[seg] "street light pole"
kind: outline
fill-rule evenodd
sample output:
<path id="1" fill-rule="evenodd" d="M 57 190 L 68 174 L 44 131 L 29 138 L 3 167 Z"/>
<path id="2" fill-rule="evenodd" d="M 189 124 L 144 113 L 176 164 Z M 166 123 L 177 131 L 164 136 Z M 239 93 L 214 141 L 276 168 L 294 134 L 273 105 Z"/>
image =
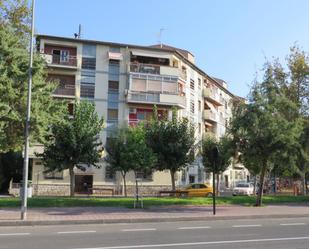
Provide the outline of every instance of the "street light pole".
<path id="1" fill-rule="evenodd" d="M 213 215 L 216 215 L 216 190 L 215 177 L 215 173 L 216 175 L 218 164 L 217 166 L 218 161 L 219 151 L 218 152 L 218 147 L 216 147 L 218 146 L 214 147 L 212 152 L 213 154 L 213 170 L 212 174 L 213 178 Z"/>
<path id="2" fill-rule="evenodd" d="M 30 50 L 29 71 L 28 91 L 27 102 L 27 112 L 25 128 L 25 144 L 24 153 L 23 174 L 23 186 L 22 197 L 21 216 L 21 220 L 25 220 L 27 217 L 27 205 L 28 179 L 29 157 L 28 153 L 29 147 L 29 129 L 30 123 L 31 103 L 31 99 L 32 77 L 33 55 L 33 47 L 34 25 L 34 16 L 35 0 L 32 0 L 32 12 L 31 10 L 32 16 L 31 30 L 30 43 Z"/>

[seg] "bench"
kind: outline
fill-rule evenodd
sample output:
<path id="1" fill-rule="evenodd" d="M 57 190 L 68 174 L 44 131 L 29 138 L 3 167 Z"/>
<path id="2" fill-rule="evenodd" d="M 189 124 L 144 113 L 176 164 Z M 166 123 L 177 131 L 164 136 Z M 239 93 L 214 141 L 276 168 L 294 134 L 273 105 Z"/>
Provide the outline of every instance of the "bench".
<path id="1" fill-rule="evenodd" d="M 114 189 L 110 188 L 102 188 L 97 187 L 93 188 L 88 188 L 88 195 L 89 197 L 92 193 L 93 195 L 93 191 L 101 191 L 101 192 L 105 191 L 110 192 L 111 196 L 114 196 Z"/>
<path id="2" fill-rule="evenodd" d="M 162 197 L 162 195 L 164 195 L 168 194 L 168 196 L 186 197 L 188 196 L 188 191 L 182 191 L 179 190 L 175 191 L 159 191 L 157 197 Z"/>

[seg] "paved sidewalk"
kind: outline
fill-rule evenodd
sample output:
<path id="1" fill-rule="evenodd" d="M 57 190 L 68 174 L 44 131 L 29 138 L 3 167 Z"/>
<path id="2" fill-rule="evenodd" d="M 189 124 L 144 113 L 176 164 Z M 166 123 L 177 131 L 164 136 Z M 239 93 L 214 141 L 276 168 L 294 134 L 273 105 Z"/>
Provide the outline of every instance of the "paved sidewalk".
<path id="1" fill-rule="evenodd" d="M 208 206 L 175 206 L 155 207 L 147 209 L 110 208 L 108 207 L 85 207 L 63 208 L 32 208 L 28 210 L 27 221 L 20 221 L 20 209 L 0 209 L 0 226 L 19 225 L 33 225 L 66 224 L 114 223 L 170 221 L 191 220 L 205 220 L 224 219 L 259 218 L 275 217 L 279 218 L 288 217 L 309 217 L 309 204 L 301 205 L 271 205 L 264 207 L 248 207 L 235 205 L 227 206 L 217 206 L 217 215 L 213 216 L 212 211 L 212 207 Z"/>

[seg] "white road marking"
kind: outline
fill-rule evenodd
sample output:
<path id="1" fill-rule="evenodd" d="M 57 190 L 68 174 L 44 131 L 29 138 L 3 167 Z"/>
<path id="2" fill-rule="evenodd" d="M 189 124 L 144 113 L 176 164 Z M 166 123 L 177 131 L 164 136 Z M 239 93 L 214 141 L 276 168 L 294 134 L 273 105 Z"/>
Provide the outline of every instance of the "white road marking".
<path id="1" fill-rule="evenodd" d="M 119 246 L 103 247 L 99 247 L 93 248 L 95 247 L 89 248 L 73 248 L 76 249 L 120 249 L 141 248 L 152 248 L 173 247 L 177 247 L 184 246 L 182 247 L 196 246 L 203 245 L 222 244 L 241 243 L 262 242 L 266 242 L 283 241 L 304 240 L 309 240 L 309 237 L 291 237 L 289 238 L 277 238 L 261 239 L 241 240 L 220 241 L 200 242 L 177 243 L 163 244 L 152 244 L 124 246 Z"/>
<path id="2" fill-rule="evenodd" d="M 120 231 L 126 232 L 128 232 L 133 231 L 131 232 L 138 231 L 154 231 L 158 229 L 154 228 L 144 228 L 142 229 L 123 229 Z"/>
<path id="3" fill-rule="evenodd" d="M 234 225 L 231 227 L 235 228 L 239 228 L 254 227 L 260 227 L 263 225 L 257 224 L 253 224 L 251 225 Z"/>
<path id="4" fill-rule="evenodd" d="M 56 232 L 59 234 L 70 234 L 85 233 L 95 233 L 97 232 L 93 230 L 89 230 L 87 231 L 68 231 Z"/>
<path id="5" fill-rule="evenodd" d="M 279 225 L 283 226 L 293 226 L 306 225 L 306 223 L 283 223 Z"/>
<path id="6" fill-rule="evenodd" d="M 0 236 L 19 236 L 30 235 L 30 233 L 9 233 L 5 234 L 0 234 Z"/>
<path id="7" fill-rule="evenodd" d="M 198 229 L 209 229 L 212 227 L 208 226 L 202 226 L 198 227 L 180 227 L 176 229 L 183 230 L 190 230 L 193 229 L 191 230 Z"/>

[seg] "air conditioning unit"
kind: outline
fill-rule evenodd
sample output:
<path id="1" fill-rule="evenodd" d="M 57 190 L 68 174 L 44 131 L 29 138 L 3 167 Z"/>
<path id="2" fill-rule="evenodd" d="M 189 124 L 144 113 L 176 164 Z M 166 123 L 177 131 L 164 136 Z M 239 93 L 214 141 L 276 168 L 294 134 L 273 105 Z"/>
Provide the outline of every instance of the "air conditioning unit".
<path id="1" fill-rule="evenodd" d="M 129 110 L 129 114 L 136 114 L 137 113 L 137 109 L 135 108 L 130 108 Z"/>

